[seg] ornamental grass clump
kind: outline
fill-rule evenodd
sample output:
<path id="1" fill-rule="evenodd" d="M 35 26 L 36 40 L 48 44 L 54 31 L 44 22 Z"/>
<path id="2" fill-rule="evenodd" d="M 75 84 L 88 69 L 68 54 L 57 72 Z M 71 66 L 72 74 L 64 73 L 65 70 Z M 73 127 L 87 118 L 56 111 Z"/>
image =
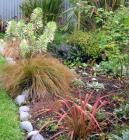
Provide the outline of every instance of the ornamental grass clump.
<path id="1" fill-rule="evenodd" d="M 1 76 L 3 83 L 3 85 L 8 92 L 9 92 L 12 97 L 14 97 L 26 89 L 29 90 L 29 95 L 30 99 L 35 100 L 43 98 L 46 96 L 58 96 L 56 97 L 63 96 L 69 96 L 70 94 L 69 95 L 70 84 L 74 77 L 74 76 L 71 71 L 57 60 L 49 56 L 38 56 L 33 58 L 27 59 L 25 59 L 17 61 L 17 63 L 13 64 L 9 64 L 4 67 Z"/>

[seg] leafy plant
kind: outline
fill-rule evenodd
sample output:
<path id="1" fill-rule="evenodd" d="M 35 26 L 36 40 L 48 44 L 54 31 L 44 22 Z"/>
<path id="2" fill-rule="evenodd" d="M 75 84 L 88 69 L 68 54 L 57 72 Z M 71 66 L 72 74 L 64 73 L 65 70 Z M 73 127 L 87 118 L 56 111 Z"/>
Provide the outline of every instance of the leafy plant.
<path id="1" fill-rule="evenodd" d="M 70 88 L 70 83 L 71 83 L 74 76 L 71 71 L 58 61 L 58 60 L 51 57 L 45 56 L 37 56 L 37 57 L 26 59 L 20 60 L 18 61 L 14 64 L 9 64 L 5 65 L 1 74 L 2 82 L 3 87 L 8 91 L 9 91 L 10 95 L 14 97 L 15 96 L 25 89 L 29 89 L 29 93 L 30 99 L 40 99 L 46 96 L 53 96 L 51 95 L 58 96 L 69 96 L 68 92 Z"/>
<path id="2" fill-rule="evenodd" d="M 109 44 L 104 44 L 110 47 L 112 43 L 113 44 L 115 44 L 113 45 L 121 50 L 121 51 L 125 49 L 126 48 L 127 48 L 129 42 L 128 39 L 129 27 L 127 23 L 129 22 L 129 19 L 128 14 L 129 8 L 123 7 L 122 8 L 114 12 L 112 12 L 112 14 L 108 16 L 107 20 L 104 25 L 103 28 L 104 31 L 106 31 L 106 37 L 108 42 L 107 43 Z"/>
<path id="3" fill-rule="evenodd" d="M 73 81 L 73 85 L 76 87 L 84 87 L 85 85 L 85 83 L 80 79 L 76 79 Z"/>
<path id="4" fill-rule="evenodd" d="M 87 84 L 87 88 L 89 89 L 93 89 L 97 91 L 102 90 L 100 89 L 104 89 L 104 87 L 103 83 L 99 83 L 98 81 L 92 81 L 92 82 Z"/>
<path id="5" fill-rule="evenodd" d="M 111 55 L 110 53 L 109 60 L 107 61 L 102 61 L 100 65 L 99 70 L 104 72 L 107 73 L 111 74 L 115 76 L 120 76 L 120 77 L 129 75 L 129 66 L 128 62 L 129 58 L 128 54 L 123 54 L 117 53 L 119 54 L 113 54 Z"/>
<path id="6" fill-rule="evenodd" d="M 49 124 L 45 129 L 45 131 L 52 132 L 56 132 L 57 130 L 57 126 L 55 122 L 51 123 L 49 123 Z"/>
<path id="7" fill-rule="evenodd" d="M 110 140 L 128 140 L 129 136 L 129 130 L 127 129 L 122 131 L 121 136 L 116 135 L 112 134 L 110 138 Z"/>
<path id="8" fill-rule="evenodd" d="M 100 97 L 96 99 L 93 105 L 90 105 L 89 103 L 93 95 L 89 95 L 87 93 L 84 100 L 79 100 L 79 101 L 77 104 L 76 102 L 72 100 L 68 100 L 64 99 L 60 101 L 62 103 L 63 107 L 59 112 L 56 112 L 58 120 L 58 125 L 60 129 L 61 127 L 63 131 L 67 133 L 68 138 L 73 139 L 81 138 L 85 138 L 89 136 L 91 134 L 103 130 L 101 129 L 102 123 L 103 122 L 98 122 L 96 116 L 96 115 L 101 108 L 108 103 L 102 99 L 105 97 Z"/>
<path id="9" fill-rule="evenodd" d="M 115 115 L 120 118 L 125 117 L 129 118 L 127 117 L 129 117 L 129 104 L 128 103 L 124 105 L 122 104 L 121 103 L 120 107 L 115 109 L 114 112 Z"/>
<path id="10" fill-rule="evenodd" d="M 101 109 L 101 110 L 98 111 L 96 115 L 96 117 L 98 121 L 102 121 L 106 119 L 106 115 L 105 111 Z"/>
<path id="11" fill-rule="evenodd" d="M 43 13 L 42 12 L 43 18 L 43 22 L 46 23 L 50 21 L 57 21 L 57 19 L 59 16 L 61 12 L 61 8 L 63 1 L 64 0 L 24 0 L 21 5 L 22 12 L 24 17 L 28 19 L 30 19 L 32 13 L 34 9 L 38 7 L 42 9 Z"/>
<path id="12" fill-rule="evenodd" d="M 102 8 L 97 8 L 96 10 L 96 14 L 94 16 L 95 21 L 96 25 L 96 27 L 102 28 L 101 27 L 108 22 L 108 18 L 111 16 L 113 16 L 114 12 L 112 11 L 108 11 Z"/>

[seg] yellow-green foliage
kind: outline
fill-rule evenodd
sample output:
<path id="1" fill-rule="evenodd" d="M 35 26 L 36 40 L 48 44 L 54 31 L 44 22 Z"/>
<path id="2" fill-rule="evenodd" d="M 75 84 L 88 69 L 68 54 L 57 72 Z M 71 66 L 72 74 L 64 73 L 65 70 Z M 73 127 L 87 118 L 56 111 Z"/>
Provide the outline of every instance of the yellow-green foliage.
<path id="1" fill-rule="evenodd" d="M 82 54 L 85 55 L 93 57 L 97 57 L 99 55 L 100 51 L 99 46 L 97 40 L 97 39 L 94 35 L 93 33 L 79 31 L 77 32 L 73 32 L 68 38 L 68 43 L 75 46 L 76 48 L 77 46 L 80 50 L 81 52 L 82 50 Z"/>
<path id="2" fill-rule="evenodd" d="M 30 93 L 30 98 L 34 100 L 35 99 L 40 99 L 44 97 L 46 95 L 48 95 L 53 96 L 51 95 L 58 96 L 67 96 L 69 92 L 70 86 L 71 81 L 73 80 L 74 76 L 70 70 L 62 64 L 56 59 L 49 56 L 37 56 L 34 58 L 19 60 L 17 63 L 13 64 L 7 64 L 4 68 L 2 73 L 1 76 L 3 83 L 3 85 L 7 91 L 9 91 L 10 94 L 13 98 L 23 90 L 25 89 L 29 89 Z"/>

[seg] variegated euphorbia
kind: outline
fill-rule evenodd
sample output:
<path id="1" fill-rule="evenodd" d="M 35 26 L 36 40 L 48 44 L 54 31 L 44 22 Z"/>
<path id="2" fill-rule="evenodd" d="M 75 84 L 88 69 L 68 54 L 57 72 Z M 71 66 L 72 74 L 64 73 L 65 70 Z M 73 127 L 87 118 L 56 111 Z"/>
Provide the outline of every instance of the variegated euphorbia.
<path id="1" fill-rule="evenodd" d="M 42 23 L 43 16 L 42 9 L 40 8 L 36 8 L 33 12 L 31 16 L 30 22 L 26 24 L 23 20 L 21 20 L 18 22 L 14 21 L 14 20 L 9 22 L 8 25 L 6 32 L 6 36 L 10 39 L 14 39 L 15 38 L 20 41 L 19 50 L 21 56 L 24 57 L 29 53 L 33 54 L 39 52 L 45 52 L 47 51 L 47 47 L 48 43 L 52 42 L 54 39 L 55 32 L 57 27 L 55 22 L 49 22 L 44 28 L 43 21 Z"/>

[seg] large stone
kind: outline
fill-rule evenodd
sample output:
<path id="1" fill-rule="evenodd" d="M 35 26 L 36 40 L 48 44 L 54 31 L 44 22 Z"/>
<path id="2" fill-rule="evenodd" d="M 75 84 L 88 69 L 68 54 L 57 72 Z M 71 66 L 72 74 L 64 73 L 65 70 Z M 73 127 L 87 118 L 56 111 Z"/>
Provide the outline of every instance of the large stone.
<path id="1" fill-rule="evenodd" d="M 18 104 L 20 106 L 25 103 L 26 100 L 24 99 L 26 99 L 25 96 L 26 95 L 18 95 L 15 100 L 16 104 Z"/>
<path id="2" fill-rule="evenodd" d="M 20 128 L 28 132 L 29 132 L 33 131 L 33 127 L 31 123 L 32 122 L 26 121 L 22 122 L 20 122 Z"/>
<path id="3" fill-rule="evenodd" d="M 22 121 L 26 121 L 30 119 L 31 117 L 31 115 L 27 112 L 25 112 L 21 111 L 20 114 L 20 120 Z"/>
<path id="4" fill-rule="evenodd" d="M 27 138 L 28 139 L 30 139 L 35 135 L 39 134 L 39 131 L 35 130 L 36 131 L 32 131 L 28 133 Z"/>
<path id="5" fill-rule="evenodd" d="M 22 112 L 29 112 L 30 110 L 29 106 L 21 106 L 19 109 L 19 113 Z"/>
<path id="6" fill-rule="evenodd" d="M 32 140 L 45 140 L 45 138 L 40 134 L 35 134 L 37 135 L 33 135 L 31 139 Z"/>

